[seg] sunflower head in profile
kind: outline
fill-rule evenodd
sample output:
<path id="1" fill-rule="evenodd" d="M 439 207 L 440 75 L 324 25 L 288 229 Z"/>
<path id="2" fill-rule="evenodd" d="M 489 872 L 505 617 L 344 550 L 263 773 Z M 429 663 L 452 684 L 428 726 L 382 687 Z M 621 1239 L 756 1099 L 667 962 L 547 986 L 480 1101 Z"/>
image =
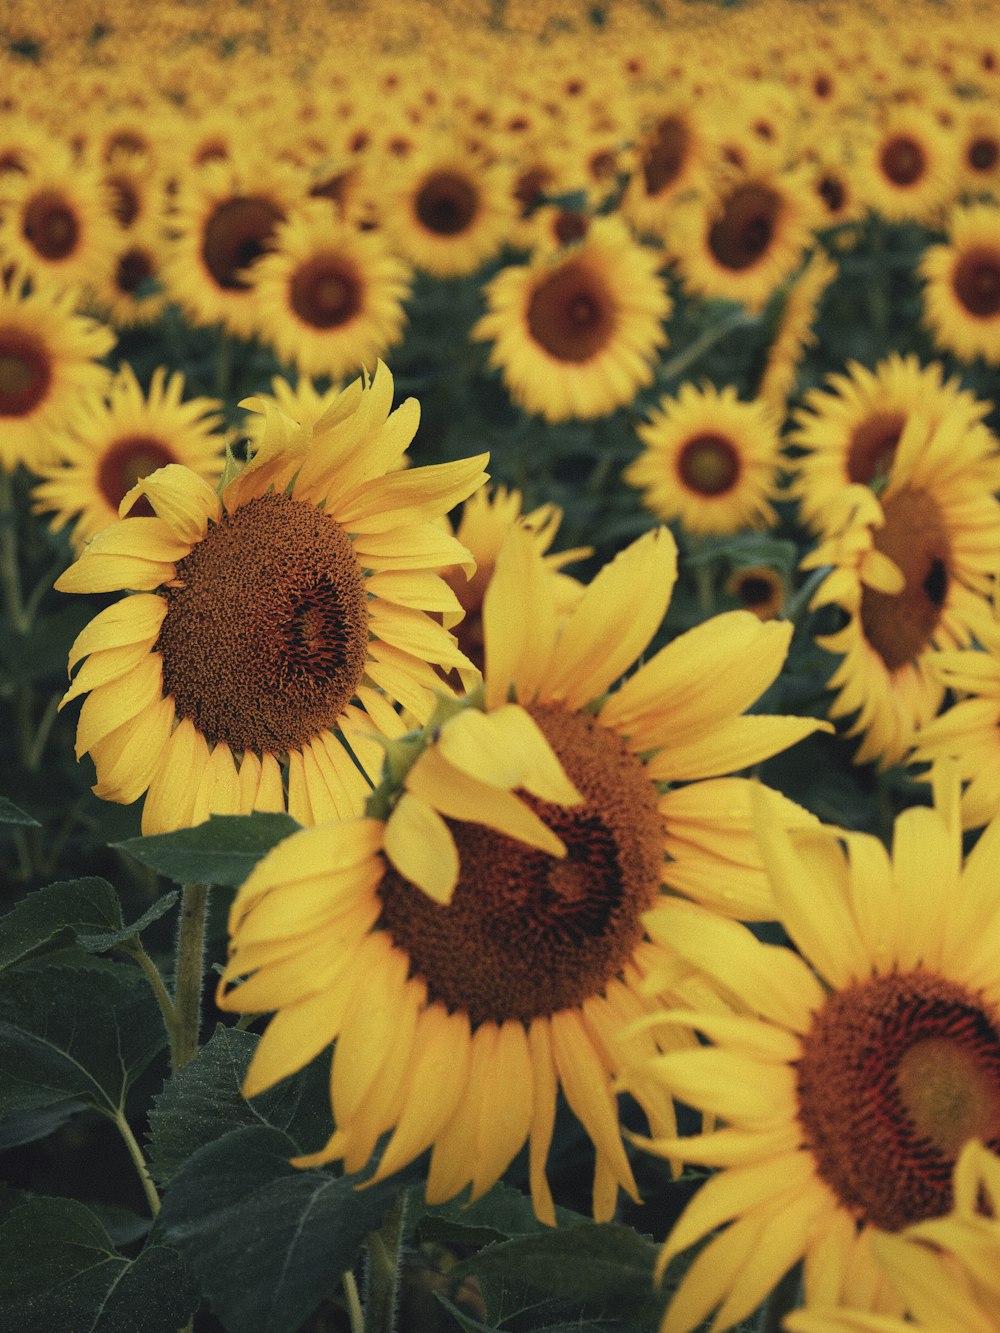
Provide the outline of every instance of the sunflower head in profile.
<path id="1" fill-rule="evenodd" d="M 300 426 L 272 407 L 252 460 L 217 493 L 191 469 L 171 463 L 138 482 L 122 501 L 121 515 L 146 500 L 155 516 L 122 519 L 93 539 L 55 586 L 66 592 L 134 592 L 100 612 L 71 648 L 70 669 L 86 657 L 62 702 L 86 693 L 78 727 L 77 754 L 90 753 L 97 771 L 97 795 L 127 804 L 146 792 L 142 826 L 147 833 L 188 826 L 215 814 L 286 808 L 301 823 L 358 814 L 382 763 L 372 730 L 402 730 L 392 699 L 426 719 L 443 684 L 435 667 L 477 675 L 433 613 L 459 619 L 461 608 L 434 568 L 472 562 L 458 542 L 437 525 L 442 514 L 482 484 L 485 456 L 434 467 L 392 471 L 415 433 L 419 409 L 412 398 L 390 415 L 393 379 L 381 364 L 371 383 L 354 382 L 311 427 Z"/>
<path id="2" fill-rule="evenodd" d="M 472 1186 L 473 1198 L 490 1188 L 527 1140 L 536 1215 L 551 1225 L 555 1216 L 546 1170 L 559 1088 L 595 1146 L 594 1213 L 600 1221 L 612 1217 L 619 1188 L 637 1196 L 619 1125 L 614 1082 L 626 1045 L 639 1060 L 659 1049 L 646 1032 L 618 1035 L 656 1007 L 642 980 L 676 958 L 649 919 L 670 887 L 751 918 L 774 912 L 750 846 L 748 782 L 737 779 L 694 781 L 664 794 L 663 785 L 742 767 L 814 730 L 813 721 L 736 715 L 781 669 L 789 630 L 738 612 L 674 641 L 609 697 L 605 692 L 649 642 L 669 599 L 676 568 L 676 548 L 667 530 L 647 534 L 600 572 L 564 619 L 535 532 L 516 525 L 503 545 L 484 605 L 486 676 L 482 692 L 445 705 L 422 742 L 405 736 L 389 746 L 387 777 L 365 821 L 308 830 L 270 852 L 238 894 L 231 917 L 232 953 L 223 978 L 222 1007 L 256 1012 L 277 1009 L 251 1065 L 244 1091 L 251 1096 L 300 1068 L 336 1039 L 331 1082 L 335 1130 L 325 1147 L 297 1162 L 305 1166 L 341 1159 L 350 1173 L 363 1169 L 383 1136 L 389 1135 L 374 1178 L 382 1179 L 431 1148 L 427 1198 L 439 1203 Z M 650 1126 L 675 1126 L 671 1094 L 662 1088 L 638 1096 Z M 812 818 L 764 787 L 762 798 L 779 822 L 804 827 Z M 692 1003 L 683 966 L 668 987 L 676 1003 Z"/>
<path id="3" fill-rule="evenodd" d="M 932 664 L 936 650 L 966 646 L 989 620 L 988 599 L 1000 561 L 1000 505 L 993 495 L 999 453 L 996 439 L 982 424 L 969 427 L 963 403 L 958 405 L 933 427 L 924 415 L 911 416 L 904 427 L 884 489 L 878 498 L 864 486 L 847 487 L 842 498 L 842 528 L 802 560 L 803 569 L 833 567 L 813 598 L 813 606 L 837 604 L 849 617 L 843 628 L 818 640 L 823 647 L 843 657 L 828 684 L 839 693 L 828 711 L 831 717 L 855 716 L 847 734 L 865 736 L 854 757 L 857 764 L 875 760 L 882 766 L 901 761 L 912 743 L 915 728 L 928 722 L 938 710 L 945 690 Z"/>
<path id="4" fill-rule="evenodd" d="M 128 363 L 122 365 L 105 398 L 96 395 L 84 400 L 66 420 L 55 439 L 60 462 L 45 470 L 45 478 L 32 492 L 36 512 L 51 512 L 50 526 L 57 531 L 72 521 L 72 542 L 77 552 L 94 535 L 118 521 L 121 502 L 141 478 L 171 463 L 181 464 L 213 483 L 222 472 L 226 436 L 220 433 L 222 403 L 201 397 L 183 401 L 184 377 L 179 371 L 169 376 L 162 366 L 154 371 L 148 394 L 144 393 Z M 130 509 L 131 516 L 154 516 L 148 502 L 143 498 Z"/>
<path id="5" fill-rule="evenodd" d="M 384 225 L 394 247 L 414 267 L 443 278 L 470 275 L 496 254 L 510 235 L 516 213 L 511 167 L 501 162 L 487 160 L 481 155 L 464 151 L 449 139 L 443 142 L 431 140 L 397 164 L 383 195 Z"/>
<path id="6" fill-rule="evenodd" d="M 403 303 L 409 293 L 409 268 L 389 252 L 379 232 L 362 232 L 331 215 L 327 205 L 317 202 L 277 228 L 273 250 L 258 261 L 253 270 L 259 336 L 272 344 L 283 362 L 295 365 L 302 375 L 344 377 L 374 362 L 401 338 L 406 319 Z"/>
<path id="7" fill-rule="evenodd" d="M 659 269 L 660 256 L 632 239 L 620 218 L 593 218 L 582 241 L 556 254 L 539 252 L 528 265 L 506 266 L 485 288 L 487 312 L 472 329 L 473 339 L 494 341 L 489 364 L 500 369 L 512 398 L 527 410 L 541 415 L 549 422 L 602 416 L 630 402 L 639 388 L 651 382 L 656 352 L 668 342 L 663 323 L 672 305 Z"/>
<path id="8" fill-rule="evenodd" d="M 648 422 L 636 427 L 645 449 L 622 474 L 627 482 L 643 491 L 643 504 L 661 519 L 678 519 L 687 531 L 694 534 L 727 533 L 773 525 L 778 517 L 770 501 L 777 495 L 777 472 L 780 458 L 779 419 L 763 401 L 741 402 L 733 385 L 719 390 L 707 383 L 700 388 L 685 382 L 674 399 L 663 398 Z"/>
<path id="9" fill-rule="evenodd" d="M 102 394 L 112 375 L 101 361 L 115 346 L 114 332 L 101 323 L 76 313 L 77 291 L 30 283 L 23 275 L 15 275 L 0 287 L 0 466 L 11 472 L 20 462 L 37 472 L 51 462 L 55 455 L 52 436 L 82 401 Z"/>
<path id="10" fill-rule="evenodd" d="M 966 361 L 980 357 L 989 365 L 1000 366 L 1000 209 L 994 203 L 978 203 L 957 209 L 949 220 L 947 243 L 928 248 L 920 262 L 920 273 L 924 280 L 924 321 L 931 329 L 938 345 Z"/>
<path id="11" fill-rule="evenodd" d="M 676 94 L 670 98 L 650 98 L 636 110 L 643 131 L 636 146 L 634 169 L 622 199 L 622 211 L 639 233 L 664 237 L 670 224 L 671 207 L 677 197 L 704 184 L 710 148 L 704 113 L 690 96 Z"/>
<path id="12" fill-rule="evenodd" d="M 827 289 L 837 277 L 838 267 L 820 245 L 788 288 L 775 335 L 769 351 L 758 389 L 758 398 L 769 405 L 781 420 L 785 417 L 789 398 L 794 392 L 800 363 L 807 347 L 818 341 L 814 328 L 820 303 Z"/>
<path id="13" fill-rule="evenodd" d="M 662 1333 L 689 1333 L 715 1310 L 713 1328 L 725 1331 L 749 1315 L 792 1265 L 802 1259 L 806 1301 L 901 1317 L 905 1299 L 883 1266 L 884 1240 L 901 1233 L 957 1239 L 950 1212 L 969 1208 L 971 1183 L 963 1150 L 971 1140 L 1000 1150 L 1000 930 L 994 881 L 1000 826 L 994 823 L 963 864 L 955 782 L 941 780 L 933 808 L 912 807 L 896 819 L 891 856 L 876 837 L 848 834 L 841 846 L 833 829 L 781 832 L 761 809 L 757 830 L 782 924 L 795 948 L 760 943 L 743 925 L 718 919 L 706 930 L 685 932 L 690 907 L 665 903 L 662 914 L 677 917 L 677 951 L 733 995 L 740 1017 L 693 1011 L 663 1014 L 669 1028 L 700 1034 L 710 1044 L 661 1056 L 635 1077 L 667 1081 L 681 1100 L 725 1122 L 713 1133 L 649 1144 L 658 1153 L 724 1169 L 702 1184 L 666 1241 L 659 1264 L 710 1236 L 672 1296 Z M 973 1321 L 956 1329 L 987 1328 Z"/>

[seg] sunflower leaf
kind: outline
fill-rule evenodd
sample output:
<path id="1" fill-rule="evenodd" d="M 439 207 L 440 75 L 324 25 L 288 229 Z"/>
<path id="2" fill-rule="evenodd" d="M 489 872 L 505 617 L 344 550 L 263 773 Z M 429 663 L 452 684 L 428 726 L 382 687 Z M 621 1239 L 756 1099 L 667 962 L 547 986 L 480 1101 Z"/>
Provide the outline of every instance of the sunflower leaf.
<path id="1" fill-rule="evenodd" d="M 177 1251 L 165 1244 L 149 1244 L 133 1261 L 118 1253 L 100 1220 L 88 1207 L 74 1200 L 36 1197 L 13 1209 L 0 1226 L 0 1327 L 17 1328 L 20 1333 L 49 1333 L 53 1329 L 85 1329 L 92 1333 L 123 1333 L 136 1327 L 136 1312 L 140 1310 L 143 1333 L 174 1333 L 194 1311 L 199 1299 Z"/>
<path id="2" fill-rule="evenodd" d="M 214 816 L 198 826 L 173 832 L 129 839 L 113 844 L 114 849 L 125 853 L 177 883 L 204 882 L 233 888 L 241 884 L 264 854 L 299 828 L 298 823 L 287 814 L 256 812 L 250 815 Z"/>
<path id="3" fill-rule="evenodd" d="M 31 816 L 22 810 L 5 797 L 0 797 L 0 824 L 30 827 L 40 827 L 39 822 Z"/>
<path id="4" fill-rule="evenodd" d="M 289 1158 L 297 1150 L 293 1139 L 278 1129 L 259 1125 L 237 1128 L 199 1149 L 174 1176 L 165 1193 L 159 1224 L 189 1263 L 214 1310 L 230 1333 L 283 1333 L 300 1326 L 322 1300 L 339 1289 L 342 1274 L 354 1266 L 366 1235 L 379 1227 L 400 1188 L 398 1180 L 358 1191 L 353 1178 L 339 1177 L 325 1170 L 301 1170 L 290 1165 Z"/>

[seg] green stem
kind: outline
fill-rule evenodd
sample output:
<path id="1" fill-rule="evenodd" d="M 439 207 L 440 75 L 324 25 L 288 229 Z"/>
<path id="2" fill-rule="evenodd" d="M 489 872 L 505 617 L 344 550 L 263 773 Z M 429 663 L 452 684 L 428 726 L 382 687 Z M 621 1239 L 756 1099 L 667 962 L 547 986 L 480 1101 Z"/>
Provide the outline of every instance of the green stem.
<path id="1" fill-rule="evenodd" d="M 406 1211 L 406 1193 L 402 1190 L 396 1202 L 385 1218 L 380 1231 L 369 1234 L 366 1270 L 366 1294 L 363 1333 L 395 1333 L 400 1271 Z"/>
<path id="2" fill-rule="evenodd" d="M 176 974 L 171 1033 L 172 1066 L 175 1071 L 190 1062 L 197 1052 L 203 970 L 204 937 L 209 885 L 202 883 L 191 883 L 183 887 L 176 960 Z"/>
<path id="3" fill-rule="evenodd" d="M 30 627 L 30 620 L 25 609 L 22 595 L 17 543 L 17 516 L 10 474 L 0 465 L 0 577 L 6 609 L 12 626 L 16 633 L 24 635 Z"/>
<path id="4" fill-rule="evenodd" d="M 121 947 L 141 968 L 150 984 L 162 1014 L 168 1034 L 172 1036 L 176 1020 L 175 1007 L 163 981 L 160 971 L 146 952 L 138 936 L 133 936 L 122 943 Z"/>
<path id="5" fill-rule="evenodd" d="M 781 618 L 797 625 L 801 618 L 805 614 L 814 595 L 818 589 L 832 571 L 833 566 L 822 566 L 813 572 L 802 586 L 785 606 Z"/>
<path id="6" fill-rule="evenodd" d="M 58 711 L 58 704 L 62 694 L 58 692 L 52 695 L 28 745 L 24 761 L 24 766 L 28 772 L 37 772 L 40 766 L 42 755 Z"/>
<path id="7" fill-rule="evenodd" d="M 343 1285 L 351 1333 L 364 1333 L 364 1318 L 357 1285 L 353 1272 L 348 1271 L 343 1274 Z"/>
<path id="8" fill-rule="evenodd" d="M 781 1333 L 784 1317 L 798 1306 L 801 1283 L 801 1264 L 795 1264 L 781 1279 L 774 1288 L 763 1309 L 759 1326 L 759 1333 Z"/>
<path id="9" fill-rule="evenodd" d="M 681 377 L 708 351 L 731 332 L 741 327 L 749 326 L 756 322 L 756 317 L 743 309 L 739 309 L 724 317 L 705 331 L 669 360 L 661 364 L 657 377 L 658 381 L 665 382 Z"/>
<path id="10" fill-rule="evenodd" d="M 156 1218 L 160 1210 L 160 1199 L 154 1183 L 149 1175 L 143 1153 L 122 1111 L 119 1107 L 114 1121 L 124 1141 L 141 1180 L 149 1205 L 152 1216 Z"/>

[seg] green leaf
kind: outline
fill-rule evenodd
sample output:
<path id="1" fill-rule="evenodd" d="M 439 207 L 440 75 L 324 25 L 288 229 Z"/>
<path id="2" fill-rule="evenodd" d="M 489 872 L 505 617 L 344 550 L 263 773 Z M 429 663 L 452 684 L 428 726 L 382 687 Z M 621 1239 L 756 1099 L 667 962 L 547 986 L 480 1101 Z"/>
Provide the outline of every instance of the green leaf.
<path id="1" fill-rule="evenodd" d="M 107 1115 L 116 1116 L 130 1087 L 167 1042 L 163 1021 L 149 987 L 136 968 L 108 963 L 95 969 L 84 954 L 79 968 L 70 957 L 62 965 L 34 964 L 6 974 L 0 981 L 0 1120 L 51 1107 L 81 1102 Z"/>
<path id="2" fill-rule="evenodd" d="M 329 1056 L 322 1056 L 301 1074 L 248 1101 L 242 1096 L 241 1086 L 259 1036 L 220 1024 L 193 1061 L 173 1075 L 155 1101 L 149 1116 L 150 1129 L 149 1170 L 157 1184 L 165 1185 L 197 1150 L 239 1127 L 268 1126 L 285 1132 L 295 1139 L 298 1151 L 313 1150 L 327 1138 L 331 1130 L 329 1095 Z"/>
<path id="3" fill-rule="evenodd" d="M 174 832 L 124 840 L 112 846 L 178 883 L 201 882 L 232 887 L 240 885 L 264 854 L 300 827 L 287 814 L 256 812 L 246 816 L 213 816 L 204 824 Z"/>
<path id="4" fill-rule="evenodd" d="M 434 1207 L 422 1207 L 417 1224 L 423 1239 L 481 1247 L 518 1236 L 549 1235 L 551 1230 L 537 1219 L 530 1198 L 518 1190 L 498 1184 L 473 1204 L 465 1205 L 458 1201 Z M 566 1227 L 588 1223 L 588 1219 L 570 1210 L 559 1208 L 557 1214 L 558 1225 Z"/>
<path id="5" fill-rule="evenodd" d="M 300 1326 L 322 1300 L 339 1289 L 342 1274 L 354 1266 L 366 1235 L 378 1227 L 398 1194 L 399 1182 L 386 1182 L 363 1191 L 354 1188 L 355 1178 L 336 1176 L 325 1170 L 299 1170 L 288 1163 L 297 1146 L 287 1134 L 268 1126 L 238 1128 L 198 1150 L 174 1177 L 164 1196 L 159 1225 L 193 1268 L 201 1288 L 229 1333 L 285 1333 Z"/>
<path id="6" fill-rule="evenodd" d="M 180 896 L 177 890 L 171 890 L 153 903 L 141 917 L 131 924 L 121 926 L 117 929 L 102 931 L 77 930 L 77 942 L 87 951 L 102 952 L 108 950 L 139 934 L 151 924 L 165 915 L 174 907 Z"/>
<path id="7" fill-rule="evenodd" d="M 34 827 L 40 827 L 38 821 L 20 809 L 5 797 L 0 797 L 0 824 Z"/>
<path id="8" fill-rule="evenodd" d="M 68 1199 L 34 1198 L 14 1209 L 0 1226 L 0 1327 L 15 1329 L 20 1333 L 50 1333 L 54 1330 L 71 1330 L 75 1333 L 134 1333 L 140 1326 L 144 1333 L 175 1333 L 195 1309 L 199 1298 L 176 1250 L 162 1244 L 149 1245 L 132 1261 L 117 1252 L 100 1220 L 84 1204 Z"/>

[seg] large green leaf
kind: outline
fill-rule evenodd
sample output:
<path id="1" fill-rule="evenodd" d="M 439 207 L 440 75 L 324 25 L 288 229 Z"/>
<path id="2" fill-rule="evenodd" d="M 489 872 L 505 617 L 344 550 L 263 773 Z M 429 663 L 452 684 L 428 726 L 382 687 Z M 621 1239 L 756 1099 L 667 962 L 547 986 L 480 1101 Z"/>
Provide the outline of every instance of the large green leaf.
<path id="1" fill-rule="evenodd" d="M 217 885 L 235 887 L 242 883 L 257 862 L 272 847 L 295 831 L 300 826 L 287 814 L 257 812 L 250 815 L 232 816 L 215 816 L 195 827 L 174 832 L 130 839 L 114 844 L 116 848 L 178 883 L 205 882 Z"/>
<path id="2" fill-rule="evenodd" d="M 418 1230 L 423 1239 L 473 1246 L 484 1246 L 519 1236 L 550 1234 L 550 1229 L 538 1220 L 530 1198 L 513 1188 L 498 1184 L 473 1204 L 456 1201 L 434 1207 L 422 1206 L 417 1219 Z M 556 1213 L 559 1226 L 573 1226 L 587 1223 L 588 1219 L 570 1210 L 559 1208 Z"/>
<path id="3" fill-rule="evenodd" d="M 135 968 L 70 953 L 57 962 L 32 963 L 5 974 L 0 982 L 0 1120 L 47 1108 L 80 1102 L 113 1117 L 122 1109 L 127 1091 L 167 1042 L 163 1020 L 147 983 Z"/>
<path id="4" fill-rule="evenodd" d="M 267 1125 L 292 1135 L 300 1151 L 315 1150 L 332 1130 L 329 1100 L 328 1057 L 322 1057 L 307 1070 L 248 1102 L 241 1094 L 241 1085 L 259 1036 L 220 1025 L 192 1062 L 174 1074 L 154 1103 L 150 1116 L 149 1170 L 157 1182 L 164 1185 L 196 1151 L 236 1128 Z"/>
<path id="5" fill-rule="evenodd" d="M 57 1329 L 81 1333 L 175 1333 L 197 1306 L 198 1297 L 178 1252 L 168 1245 L 152 1243 L 132 1261 L 118 1253 L 98 1217 L 82 1203 L 68 1199 L 32 1198 L 11 1211 L 0 1226 L 0 1327 L 24 1333 L 54 1333 Z"/>
<path id="6" fill-rule="evenodd" d="M 172 892 L 157 900 L 138 921 L 129 925 L 124 924 L 118 897 L 113 887 L 103 879 L 90 877 L 48 885 L 30 894 L 0 919 L 0 972 L 39 954 L 61 948 L 74 941 L 87 950 L 98 951 L 109 949 L 141 931 L 168 911 L 177 900 L 177 892 Z"/>
<path id="7" fill-rule="evenodd" d="M 342 1274 L 354 1266 L 366 1235 L 378 1228 L 401 1187 L 395 1180 L 367 1189 L 355 1189 L 353 1178 L 339 1177 L 325 1170 L 298 1170 L 288 1162 L 298 1145 L 284 1132 L 264 1125 L 238 1128 L 198 1150 L 175 1175 L 165 1193 L 159 1222 L 167 1237 L 177 1246 L 197 1276 L 201 1289 L 230 1333 L 285 1333 L 300 1326 L 318 1304 L 339 1290 Z"/>

